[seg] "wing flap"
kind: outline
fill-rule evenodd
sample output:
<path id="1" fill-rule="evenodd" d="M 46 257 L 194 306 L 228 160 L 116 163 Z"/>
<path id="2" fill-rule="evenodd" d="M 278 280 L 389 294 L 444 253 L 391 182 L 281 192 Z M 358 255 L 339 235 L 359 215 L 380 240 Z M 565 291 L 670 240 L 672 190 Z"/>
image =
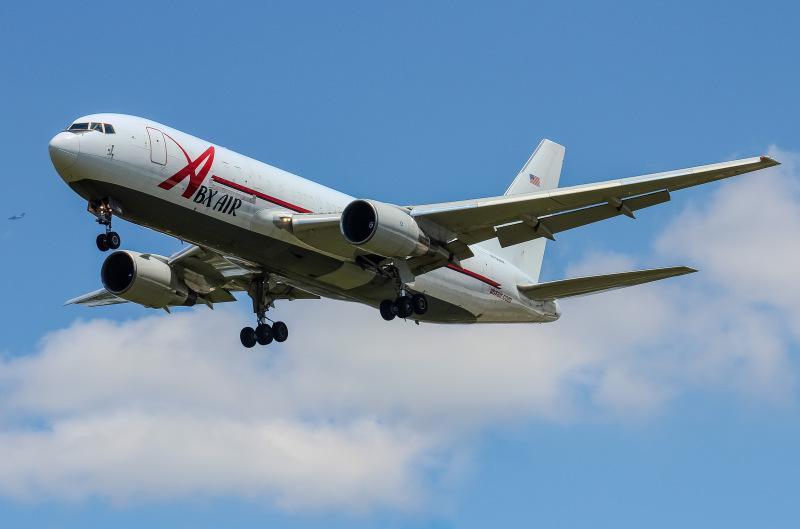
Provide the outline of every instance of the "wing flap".
<path id="1" fill-rule="evenodd" d="M 207 295 L 220 289 L 231 290 L 245 290 L 241 283 L 248 283 L 251 278 L 260 273 L 260 266 L 254 263 L 237 258 L 222 255 L 212 250 L 194 245 L 192 245 L 170 256 L 167 262 L 170 266 L 174 265 L 178 267 L 183 278 L 191 288 L 199 293 Z M 220 294 L 219 299 L 228 297 Z"/>
<path id="2" fill-rule="evenodd" d="M 528 298 L 534 300 L 552 300 L 593 294 L 628 287 L 668 278 L 698 272 L 694 269 L 685 266 L 673 267 L 627 272 L 562 280 L 544 283 L 527 285 L 517 285 L 519 292 Z"/>
<path id="3" fill-rule="evenodd" d="M 502 248 L 542 237 L 552 238 L 553 234 L 621 215 L 633 216 L 632 212 L 666 202 L 670 200 L 669 192 L 665 190 L 620 201 L 616 203 L 609 203 L 541 218 L 531 217 L 522 222 L 497 228 L 496 233 Z"/>
<path id="4" fill-rule="evenodd" d="M 270 287 L 268 298 L 272 300 L 284 300 L 307 299 L 320 299 L 320 296 L 286 283 L 282 282 Z"/>

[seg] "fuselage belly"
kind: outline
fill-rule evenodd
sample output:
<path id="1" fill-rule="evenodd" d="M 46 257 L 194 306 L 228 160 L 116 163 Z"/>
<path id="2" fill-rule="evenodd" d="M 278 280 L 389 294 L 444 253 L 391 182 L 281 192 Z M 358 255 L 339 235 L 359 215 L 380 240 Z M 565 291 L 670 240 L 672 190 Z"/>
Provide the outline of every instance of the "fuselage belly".
<path id="1" fill-rule="evenodd" d="M 104 121 L 114 123 L 115 134 L 88 131 L 78 134 L 79 154 L 71 164 L 67 159 L 57 170 L 70 187 L 91 203 L 111 196 L 122 209 L 116 215 L 126 220 L 223 254 L 236 256 L 258 264 L 290 285 L 322 296 L 358 302 L 377 307 L 381 300 L 396 296 L 394 283 L 384 276 L 370 273 L 344 258 L 305 244 L 271 220 L 284 215 L 311 213 L 340 213 L 355 198 L 154 122 L 115 114 L 86 116 L 86 121 Z M 516 285 L 527 281 L 519 270 L 479 247 L 474 247 L 474 256 L 462 262 L 464 273 L 452 267 L 444 267 L 415 277 L 408 287 L 429 297 L 430 305 L 426 314 L 413 317 L 419 321 L 450 323 L 492 322 L 543 322 L 557 320 L 558 310 L 518 295 Z"/>

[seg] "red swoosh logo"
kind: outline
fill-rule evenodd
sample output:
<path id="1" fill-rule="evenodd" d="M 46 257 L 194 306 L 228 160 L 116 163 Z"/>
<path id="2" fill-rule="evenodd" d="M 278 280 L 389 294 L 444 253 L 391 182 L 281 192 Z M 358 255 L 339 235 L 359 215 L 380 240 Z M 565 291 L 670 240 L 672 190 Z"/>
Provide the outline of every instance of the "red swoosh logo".
<path id="1" fill-rule="evenodd" d="M 172 138 L 165 134 L 170 139 L 180 148 L 187 160 L 187 165 L 158 186 L 163 189 L 169 190 L 189 176 L 190 181 L 186 189 L 181 195 L 185 198 L 190 198 L 197 190 L 209 172 L 213 163 L 215 150 L 213 146 L 210 147 L 196 159 L 192 160 L 186 151 Z M 196 170 L 205 161 L 199 171 Z"/>

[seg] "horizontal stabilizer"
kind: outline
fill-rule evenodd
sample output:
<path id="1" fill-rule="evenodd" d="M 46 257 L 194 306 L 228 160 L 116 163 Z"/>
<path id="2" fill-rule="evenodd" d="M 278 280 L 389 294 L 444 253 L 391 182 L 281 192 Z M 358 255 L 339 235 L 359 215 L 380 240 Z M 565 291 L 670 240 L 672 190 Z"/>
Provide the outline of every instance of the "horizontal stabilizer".
<path id="1" fill-rule="evenodd" d="M 642 284 L 667 278 L 697 272 L 693 268 L 682 266 L 620 273 L 563 280 L 545 283 L 517 286 L 520 293 L 532 300 L 552 300 L 587 295 Z"/>

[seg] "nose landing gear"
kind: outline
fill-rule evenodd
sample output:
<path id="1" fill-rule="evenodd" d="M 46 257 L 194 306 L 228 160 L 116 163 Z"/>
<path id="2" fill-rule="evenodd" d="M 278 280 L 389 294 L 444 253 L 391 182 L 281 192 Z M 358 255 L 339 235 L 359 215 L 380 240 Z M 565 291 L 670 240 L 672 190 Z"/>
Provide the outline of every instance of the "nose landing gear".
<path id="1" fill-rule="evenodd" d="M 106 231 L 98 235 L 96 239 L 96 244 L 98 249 L 103 252 L 107 251 L 110 249 L 114 250 L 119 248 L 121 243 L 120 236 L 111 229 L 112 213 L 112 207 L 121 213 L 121 208 L 110 197 L 97 203 L 89 202 L 88 210 L 97 216 L 97 222 L 105 227 Z"/>
<path id="2" fill-rule="evenodd" d="M 110 249 L 119 249 L 121 242 L 120 236 L 115 232 L 110 230 L 110 226 L 107 227 L 107 233 L 99 234 L 96 239 L 96 244 L 99 250 L 104 252 Z"/>

